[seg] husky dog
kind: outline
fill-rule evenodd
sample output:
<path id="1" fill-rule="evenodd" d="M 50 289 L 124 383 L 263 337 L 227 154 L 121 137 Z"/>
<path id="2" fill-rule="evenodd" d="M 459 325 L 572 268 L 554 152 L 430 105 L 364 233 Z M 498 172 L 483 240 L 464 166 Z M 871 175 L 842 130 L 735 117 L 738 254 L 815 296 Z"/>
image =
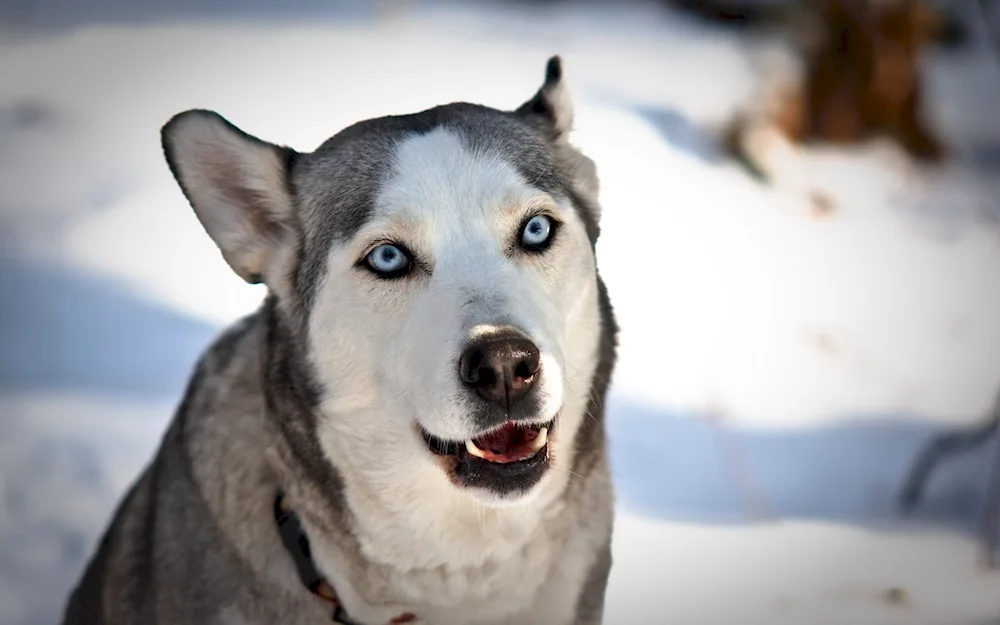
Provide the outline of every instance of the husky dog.
<path id="1" fill-rule="evenodd" d="M 606 451 L 603 405 L 614 362 L 616 323 L 594 259 L 599 216 L 595 164 L 567 142 L 573 115 L 558 56 L 551 58 L 539 92 L 513 112 L 458 102 L 414 114 L 361 121 L 335 135 L 310 154 L 249 137 L 212 111 L 194 110 L 178 114 L 161 129 L 166 159 L 188 202 L 232 269 L 248 283 L 265 283 L 269 293 L 260 310 L 231 327 L 204 353 L 155 458 L 128 492 L 69 601 L 63 623 L 95 625 L 204 624 L 428 623 L 435 624 L 600 624 L 611 561 L 613 498 Z"/>

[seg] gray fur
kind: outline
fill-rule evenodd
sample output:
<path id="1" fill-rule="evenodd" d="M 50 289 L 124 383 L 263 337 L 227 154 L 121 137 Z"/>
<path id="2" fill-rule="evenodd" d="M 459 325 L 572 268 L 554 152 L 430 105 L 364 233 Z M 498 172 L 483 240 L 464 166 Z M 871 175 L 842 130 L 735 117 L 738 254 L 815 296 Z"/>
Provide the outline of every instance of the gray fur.
<path id="1" fill-rule="evenodd" d="M 468 103 L 453 103 L 414 114 L 379 118 L 360 122 L 345 129 L 324 143 L 313 153 L 296 157 L 292 178 L 304 234 L 304 256 L 298 279 L 303 291 L 301 295 L 307 305 L 312 300 L 310 289 L 320 283 L 325 252 L 332 244 L 350 238 L 368 219 L 379 183 L 388 168 L 394 146 L 404 138 L 442 127 L 456 131 L 472 151 L 488 149 L 502 153 L 506 161 L 516 166 L 524 177 L 541 189 L 559 195 L 578 193 L 596 199 L 596 175 L 592 161 L 567 144 L 553 144 L 546 129 L 547 119 L 528 110 L 508 112 Z M 583 211 L 595 211 L 596 201 L 575 204 Z"/>
<path id="2" fill-rule="evenodd" d="M 335 546 L 348 568 L 362 577 L 376 565 L 367 561 L 354 537 L 352 512 L 343 495 L 344 478 L 323 454 L 318 441 L 316 406 L 323 389 L 307 361 L 306 325 L 315 290 L 322 281 L 327 250 L 348 238 L 364 224 L 391 160 L 392 146 L 403 138 L 444 126 L 456 131 L 471 149 L 497 150 L 539 188 L 571 200 L 585 224 L 592 246 L 598 238 L 597 180 L 592 162 L 566 143 L 556 104 L 547 100 L 562 78 L 558 59 L 550 62 L 544 87 L 517 111 L 505 112 L 470 104 L 451 104 L 412 115 L 369 120 L 349 127 L 307 155 L 274 146 L 287 164 L 287 192 L 295 209 L 294 219 L 280 226 L 294 233 L 294 261 L 288 272 L 289 289 L 273 288 L 261 309 L 224 332 L 200 359 L 183 399 L 154 459 L 127 493 L 69 601 L 64 624 L 113 625 L 167 623 L 329 623 L 328 607 L 302 586 L 279 538 L 270 509 L 280 489 L 317 538 Z M 617 328 L 606 289 L 597 277 L 601 321 L 597 368 L 592 379 L 587 418 L 576 434 L 573 475 L 562 497 L 564 505 L 541 540 L 565 539 L 567 560 L 590 563 L 576 602 L 575 624 L 601 623 L 605 589 L 611 566 L 611 489 L 605 442 L 604 403 L 614 364 Z M 171 161 L 167 128 L 164 145 Z"/>

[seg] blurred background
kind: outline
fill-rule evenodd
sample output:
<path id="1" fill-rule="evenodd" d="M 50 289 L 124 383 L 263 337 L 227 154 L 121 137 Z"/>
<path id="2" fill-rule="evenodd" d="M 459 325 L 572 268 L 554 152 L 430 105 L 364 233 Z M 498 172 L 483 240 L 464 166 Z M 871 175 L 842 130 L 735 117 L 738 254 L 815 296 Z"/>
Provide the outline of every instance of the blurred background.
<path id="1" fill-rule="evenodd" d="M 158 129 L 174 112 L 209 107 L 262 138 L 307 150 L 354 121 L 462 100 L 513 109 L 538 89 L 548 55 L 560 53 L 578 106 L 574 142 L 598 162 L 604 213 L 598 260 L 622 324 L 620 356 L 607 417 L 619 505 L 606 623 L 845 623 L 981 625 L 1000 624 L 1000 573 L 983 566 L 986 536 L 1000 530 L 988 516 L 1000 460 L 994 403 L 1000 384 L 1000 13 L 992 0 L 712 0 L 467 0 L 0 0 L 0 625 L 57 623 L 65 599 L 119 497 L 154 452 L 198 354 L 225 324 L 254 309 L 264 293 L 232 275 L 178 190 L 161 156 Z"/>

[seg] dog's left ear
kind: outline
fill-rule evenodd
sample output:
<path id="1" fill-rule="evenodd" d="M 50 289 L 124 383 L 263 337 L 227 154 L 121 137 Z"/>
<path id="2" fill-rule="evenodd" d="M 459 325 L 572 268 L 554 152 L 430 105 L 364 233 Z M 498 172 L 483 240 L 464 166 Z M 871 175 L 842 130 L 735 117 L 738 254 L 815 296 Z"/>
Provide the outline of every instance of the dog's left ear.
<path id="1" fill-rule="evenodd" d="M 280 295 L 285 295 L 287 277 L 291 271 L 289 250 L 294 249 L 296 220 L 289 182 L 289 171 L 296 153 L 292 149 L 266 142 L 245 133 L 213 111 L 192 110 L 176 115 L 162 129 L 160 139 L 170 168 L 201 223 L 235 273 L 250 283 L 264 283 Z"/>
<path id="2" fill-rule="evenodd" d="M 552 138 L 556 140 L 564 138 L 571 129 L 574 115 L 572 100 L 563 79 L 562 59 L 558 56 L 553 56 L 547 62 L 544 84 L 533 97 L 514 111 L 519 115 L 541 119 L 552 132 Z"/>
<path id="3" fill-rule="evenodd" d="M 598 200 L 599 182 L 594 162 L 569 143 L 567 137 L 574 120 L 574 108 L 571 96 L 564 80 L 562 62 L 560 56 L 553 56 L 547 62 L 544 84 L 532 98 L 516 109 L 515 113 L 525 118 L 536 120 L 548 131 L 550 139 L 557 144 L 554 149 L 563 169 L 567 174 L 570 183 L 582 200 L 587 202 L 595 227 L 600 218 L 600 205 Z M 596 230 L 590 234 L 595 240 L 597 235 Z"/>

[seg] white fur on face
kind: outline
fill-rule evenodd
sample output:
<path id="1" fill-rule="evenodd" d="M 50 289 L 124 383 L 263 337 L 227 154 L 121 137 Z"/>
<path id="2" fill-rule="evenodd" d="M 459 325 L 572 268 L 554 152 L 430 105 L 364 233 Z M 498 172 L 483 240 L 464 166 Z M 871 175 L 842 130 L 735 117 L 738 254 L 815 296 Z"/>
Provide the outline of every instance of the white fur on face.
<path id="1" fill-rule="evenodd" d="M 562 489 L 572 457 L 571 443 L 582 419 L 596 358 L 599 327 L 594 256 L 581 219 L 563 198 L 552 198 L 531 185 L 496 154 L 470 152 L 458 136 L 442 128 L 403 141 L 397 149 L 393 172 L 377 197 L 373 218 L 350 242 L 331 251 L 325 281 L 318 292 L 309 321 L 311 357 L 326 396 L 322 404 L 321 443 L 333 464 L 344 473 L 350 503 L 380 511 L 385 523 L 392 523 L 384 513 L 392 510 L 411 524 L 400 548 L 412 552 L 413 531 L 442 531 L 469 510 L 473 527 L 479 528 L 482 510 L 469 505 L 468 494 L 453 486 L 418 434 L 414 422 L 438 437 L 460 441 L 482 433 L 468 417 L 475 398 L 460 382 L 457 362 L 469 338 L 494 326 L 509 325 L 524 331 L 540 349 L 542 365 L 540 422 L 560 415 L 552 468 L 529 499 L 553 500 Z M 367 252 L 382 241 L 403 244 L 425 267 L 400 280 L 380 280 L 355 265 Z M 524 217 L 537 210 L 547 211 L 563 223 L 552 246 L 539 257 L 514 248 Z M 456 540 L 454 527 L 442 535 Z M 442 559 L 453 563 L 454 548 Z"/>

